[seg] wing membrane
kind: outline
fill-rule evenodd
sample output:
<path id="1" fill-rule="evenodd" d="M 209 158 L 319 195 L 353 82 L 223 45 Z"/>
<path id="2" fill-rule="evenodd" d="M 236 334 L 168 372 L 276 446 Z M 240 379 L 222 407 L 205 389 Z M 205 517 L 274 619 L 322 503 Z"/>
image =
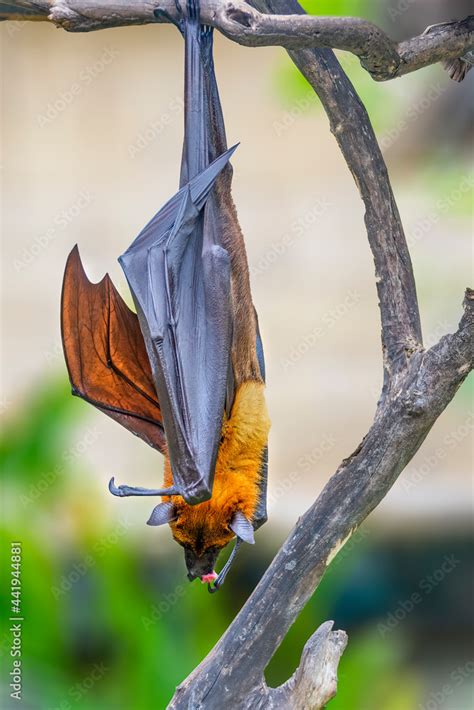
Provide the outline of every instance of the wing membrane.
<path id="1" fill-rule="evenodd" d="M 163 453 L 166 447 L 161 411 L 157 397 L 147 353 L 137 317 L 127 306 L 107 275 L 97 284 L 91 284 L 86 275 L 76 246 L 68 257 L 63 285 L 61 316 L 63 346 L 70 379 L 74 393 L 92 404 L 152 446 Z"/>

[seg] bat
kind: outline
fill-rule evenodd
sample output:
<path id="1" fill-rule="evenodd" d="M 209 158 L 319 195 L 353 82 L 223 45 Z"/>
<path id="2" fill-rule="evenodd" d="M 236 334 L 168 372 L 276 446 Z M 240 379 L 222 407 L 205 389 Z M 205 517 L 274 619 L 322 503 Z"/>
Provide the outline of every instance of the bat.
<path id="1" fill-rule="evenodd" d="M 130 288 L 137 313 L 128 308 L 107 274 L 99 284 L 91 284 L 86 275 L 76 246 L 67 260 L 63 284 L 61 315 L 63 347 L 73 393 L 94 405 L 164 455 L 164 485 L 158 490 L 116 484 L 112 477 L 108 488 L 116 496 L 162 496 L 163 501 L 154 508 L 147 524 L 154 526 L 168 523 L 174 539 L 183 547 L 189 580 L 199 578 L 215 592 L 222 584 L 241 542 L 254 543 L 254 531 L 266 521 L 267 443 L 270 424 L 264 398 L 265 365 L 256 312 L 252 301 L 245 245 L 231 193 L 232 171 L 229 161 L 237 146 L 228 149 L 212 54 L 213 29 L 199 24 L 199 2 L 189 0 L 179 26 L 185 41 L 185 132 L 179 190 L 154 216 L 119 259 Z M 219 575 L 214 570 L 219 552 L 235 537 L 235 547 Z"/>

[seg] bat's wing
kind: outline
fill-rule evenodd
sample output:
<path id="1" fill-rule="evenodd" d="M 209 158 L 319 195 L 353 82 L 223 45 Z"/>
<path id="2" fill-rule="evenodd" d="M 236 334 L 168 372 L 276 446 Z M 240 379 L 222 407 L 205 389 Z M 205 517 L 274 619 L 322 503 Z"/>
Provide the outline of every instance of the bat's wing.
<path id="1" fill-rule="evenodd" d="M 224 121 L 214 69 L 212 53 L 213 31 L 211 27 L 201 28 L 201 48 L 205 65 L 209 68 L 205 75 L 207 82 L 207 89 L 209 102 L 206 106 L 208 113 L 207 119 L 208 133 L 207 137 L 209 154 L 211 160 L 227 149 L 227 142 Z M 244 252 L 245 248 L 231 192 L 232 170 L 230 165 L 217 177 L 217 182 L 220 189 L 217 194 L 217 205 L 213 208 L 225 215 L 228 233 L 234 236 L 233 252 Z M 255 530 L 265 523 L 267 519 L 268 448 L 268 447 L 265 447 L 262 457 L 260 472 L 259 493 L 259 499 L 253 520 L 253 526 Z M 258 325 L 258 318 L 255 311 L 255 330 L 256 352 L 261 379 L 265 382 L 265 364 L 263 347 Z M 234 394 L 233 382 L 228 382 L 227 406 L 230 410 Z M 182 163 L 181 177 L 186 176 L 187 148 L 186 143 Z M 242 324 L 237 323 L 235 328 L 239 328 Z M 192 121 L 194 117 L 190 116 L 187 120 Z"/>
<path id="2" fill-rule="evenodd" d="M 221 433 L 230 359 L 232 327 L 230 292 L 230 263 L 228 253 L 217 243 L 212 215 L 205 206 L 215 179 L 227 163 L 232 153 L 233 148 L 223 154 L 191 180 L 154 217 L 119 260 L 123 268 L 133 295 L 150 362 L 162 413 L 174 483 L 185 500 L 192 505 L 211 497 L 216 457 Z"/>
<path id="3" fill-rule="evenodd" d="M 64 276 L 61 311 L 61 322 L 63 346 L 73 393 L 88 401 L 149 444 L 163 453 L 166 446 L 162 416 L 143 338 L 137 316 L 127 306 L 107 275 L 97 284 L 90 283 L 86 275 L 76 246 L 69 255 Z"/>
<path id="4" fill-rule="evenodd" d="M 229 160 L 235 148 L 228 150 L 225 140 L 218 146 L 210 133 L 214 76 L 210 48 L 203 49 L 203 33 L 193 3 L 188 3 L 185 27 L 185 132 L 179 192 L 151 221 L 120 260 L 132 290 L 147 348 L 162 409 L 174 484 L 188 503 L 195 504 L 211 497 L 217 454 L 226 402 L 233 400 L 231 355 L 232 331 L 230 257 L 222 242 L 222 221 L 213 188 L 229 165 Z"/>

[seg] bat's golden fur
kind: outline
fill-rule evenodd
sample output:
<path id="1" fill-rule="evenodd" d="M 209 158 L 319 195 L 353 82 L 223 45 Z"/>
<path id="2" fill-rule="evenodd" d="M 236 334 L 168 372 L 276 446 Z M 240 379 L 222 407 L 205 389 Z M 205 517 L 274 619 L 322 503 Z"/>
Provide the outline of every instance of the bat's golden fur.
<path id="1" fill-rule="evenodd" d="M 235 536 L 228 527 L 234 513 L 239 509 L 251 521 L 258 505 L 259 493 L 260 471 L 263 452 L 267 442 L 270 423 L 265 404 L 263 383 L 254 381 L 243 382 L 237 390 L 230 417 L 223 420 L 222 437 L 217 459 L 213 491 L 211 499 L 198 505 L 190 506 L 179 496 L 165 499 L 174 502 L 178 518 L 170 526 L 175 540 L 181 544 L 190 546 L 198 556 L 209 547 L 223 547 Z M 165 463 L 165 486 L 172 486 L 172 475 L 168 457 Z"/>

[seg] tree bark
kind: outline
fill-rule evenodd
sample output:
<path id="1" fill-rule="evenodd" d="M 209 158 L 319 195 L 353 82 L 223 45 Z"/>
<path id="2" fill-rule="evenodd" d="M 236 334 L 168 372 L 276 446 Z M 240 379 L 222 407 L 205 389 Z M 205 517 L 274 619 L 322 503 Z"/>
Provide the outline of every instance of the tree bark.
<path id="1" fill-rule="evenodd" d="M 376 282 L 381 311 L 384 385 L 371 428 L 355 452 L 344 460 L 315 503 L 297 523 L 251 596 L 218 643 L 193 673 L 178 688 L 170 706 L 174 710 L 191 707 L 213 709 L 226 704 L 234 709 L 270 707 L 283 688 L 269 690 L 264 679 L 264 670 L 295 619 L 314 592 L 332 559 L 369 514 L 385 496 L 424 440 L 436 420 L 451 400 L 474 364 L 474 292 L 467 288 L 464 303 L 464 313 L 456 333 L 444 337 L 427 352 L 423 347 L 415 284 L 408 248 L 384 161 L 365 109 L 331 50 L 302 49 L 289 51 L 290 56 L 318 94 L 328 115 L 331 127 L 365 203 L 367 233 L 375 264 Z M 299 4 L 291 0 L 262 0 L 254 4 L 268 12 L 299 12 Z M 339 658 L 332 657 L 332 668 L 335 675 Z M 297 705 L 293 707 L 324 707 L 324 702 L 312 705 Z"/>
<path id="2" fill-rule="evenodd" d="M 474 45 L 474 16 L 469 16 L 464 20 L 434 26 L 421 35 L 400 43 L 393 42 L 377 25 L 359 18 L 311 16 L 296 11 L 291 13 L 270 13 L 257 10 L 257 4 L 240 0 L 201 0 L 201 16 L 203 23 L 213 26 L 231 40 L 243 45 L 252 47 L 278 45 L 287 49 L 316 48 L 330 48 L 348 51 L 358 56 L 363 67 L 378 81 L 391 79 L 443 60 L 451 63 L 467 55 Z M 17 2 L 0 3 L 0 19 L 49 21 L 71 32 L 84 32 L 128 25 L 168 22 L 178 23 L 181 17 L 178 7 L 185 6 L 185 1 L 165 0 L 153 2 L 122 0 L 17 0 Z M 456 81 L 462 79 L 472 63 L 463 60 L 462 71 L 451 72 Z"/>

